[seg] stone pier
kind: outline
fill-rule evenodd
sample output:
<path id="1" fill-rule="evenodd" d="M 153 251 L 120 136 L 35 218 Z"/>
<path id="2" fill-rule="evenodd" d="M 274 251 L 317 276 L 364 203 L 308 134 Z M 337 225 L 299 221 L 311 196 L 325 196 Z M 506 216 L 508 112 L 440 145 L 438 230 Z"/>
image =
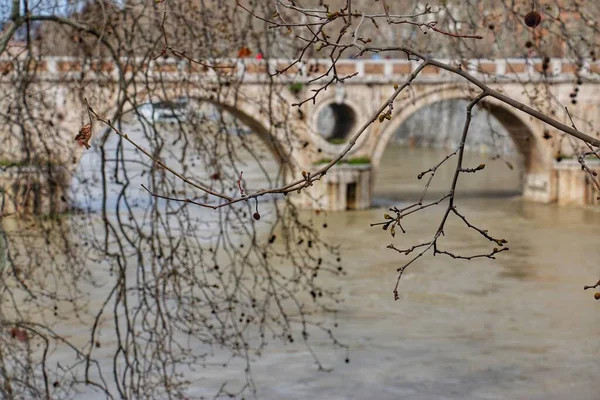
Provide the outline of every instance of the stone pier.
<path id="1" fill-rule="evenodd" d="M 17 213 L 44 215 L 50 215 L 64 212 L 68 209 L 67 196 L 70 183 L 70 174 L 62 168 L 50 166 L 10 166 L 0 169 L 0 215 L 9 215 Z"/>
<path id="2" fill-rule="evenodd" d="M 560 162 L 556 162 L 553 169 L 555 184 L 556 202 L 560 205 L 596 205 L 600 204 L 598 198 L 600 194 L 591 179 L 588 173 L 583 171 L 580 163 L 576 160 L 563 160 Z M 600 174 L 600 161 L 586 161 L 586 165 L 592 170 Z"/>
<path id="3" fill-rule="evenodd" d="M 523 185 L 523 198 L 528 201 L 543 203 L 548 203 L 555 202 L 557 197 L 556 188 L 556 174 L 552 171 L 541 173 L 533 173 L 525 174 Z"/>
<path id="4" fill-rule="evenodd" d="M 311 194 L 314 198 L 311 207 L 334 211 L 353 210 L 367 209 L 371 206 L 372 192 L 372 169 L 370 164 L 339 164 L 330 169 L 324 177 L 311 190 Z"/>

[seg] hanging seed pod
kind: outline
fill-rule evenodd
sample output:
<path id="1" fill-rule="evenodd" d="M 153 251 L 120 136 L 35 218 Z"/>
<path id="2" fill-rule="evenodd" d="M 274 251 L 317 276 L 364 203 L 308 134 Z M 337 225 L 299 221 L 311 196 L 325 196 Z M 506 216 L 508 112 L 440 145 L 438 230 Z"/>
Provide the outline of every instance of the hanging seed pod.
<path id="1" fill-rule="evenodd" d="M 260 216 L 261 217 L 259 213 L 257 212 L 256 211 L 253 215 L 253 218 L 256 220 L 260 220 Z"/>
<path id="2" fill-rule="evenodd" d="M 540 13 L 534 10 L 525 15 L 524 21 L 527 26 L 531 28 L 535 28 L 540 25 L 542 18 Z"/>

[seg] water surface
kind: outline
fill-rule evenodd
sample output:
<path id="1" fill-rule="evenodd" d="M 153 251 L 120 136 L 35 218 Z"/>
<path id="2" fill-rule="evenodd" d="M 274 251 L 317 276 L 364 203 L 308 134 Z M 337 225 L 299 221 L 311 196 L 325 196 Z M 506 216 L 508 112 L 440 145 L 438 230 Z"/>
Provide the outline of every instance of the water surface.
<path id="1" fill-rule="evenodd" d="M 469 153 L 465 160 L 465 166 L 488 165 L 482 173 L 465 175 L 459 184 L 460 193 L 457 207 L 475 224 L 508 241 L 510 251 L 499 254 L 497 259 L 455 260 L 440 256 L 423 258 L 408 269 L 400 283 L 400 300 L 394 303 L 392 293 L 396 278 L 396 268 L 408 259 L 384 247 L 391 243 L 402 248 L 429 240 L 437 228 L 442 208 L 417 214 L 405 221 L 406 235 L 398 234 L 395 239 L 379 228 L 370 228 L 369 223 L 381 220 L 388 204 L 401 205 L 420 196 L 423 183 L 415 176 L 441 160 L 446 153 L 442 150 L 410 149 L 391 145 L 386 152 L 375 187 L 375 201 L 381 206 L 365 211 L 329 213 L 325 237 L 339 240 L 344 250 L 344 263 L 349 273 L 341 282 L 345 298 L 336 333 L 351 346 L 350 364 L 339 355 L 328 363 L 335 369 L 327 374 L 307 367 L 310 357 L 306 350 L 275 347 L 254 368 L 260 396 L 269 399 L 542 399 L 598 400 L 597 382 L 600 377 L 600 305 L 583 286 L 595 282 L 600 274 L 598 240 L 600 232 L 600 210 L 527 203 L 518 198 L 522 174 L 515 159 L 512 171 L 502 160 L 491 161 L 489 156 Z M 442 242 L 444 248 L 467 255 L 491 250 L 491 243 L 457 223 L 451 223 Z M 445 192 L 454 166 L 451 158 L 449 167 L 438 174 L 440 179 L 431 185 L 431 199 Z M 319 351 L 329 354 L 324 345 Z"/>
<path id="2" fill-rule="evenodd" d="M 312 349 L 331 372 L 318 371 L 308 349 L 301 344 L 271 343 L 253 365 L 252 373 L 259 399 L 547 399 L 598 400 L 598 380 L 600 376 L 600 305 L 583 286 L 595 282 L 600 275 L 598 242 L 600 210 L 587 208 L 559 208 L 555 205 L 528 204 L 519 198 L 521 173 L 517 159 L 512 170 L 501 160 L 491 161 L 488 155 L 468 154 L 464 165 L 473 167 L 485 162 L 486 170 L 465 176 L 459 183 L 458 209 L 474 224 L 507 241 L 511 251 L 500 253 L 496 259 L 456 260 L 440 256 L 426 256 L 407 269 L 400 285 L 400 301 L 393 301 L 392 291 L 396 281 L 396 270 L 406 259 L 385 247 L 391 243 L 403 248 L 430 240 L 439 223 L 442 207 L 415 214 L 404 221 L 408 233 L 391 238 L 390 233 L 368 225 L 380 221 L 390 205 L 404 205 L 419 198 L 424 181 L 416 179 L 417 174 L 437 163 L 446 153 L 441 150 L 412 149 L 391 145 L 384 156 L 375 186 L 375 207 L 364 211 L 324 213 L 316 217 L 310 210 L 302 213 L 328 225 L 320 230 L 324 238 L 339 244 L 343 250 L 342 262 L 347 274 L 340 278 L 327 278 L 330 285 L 340 287 L 344 300 L 335 321 L 328 321 L 338 338 L 350 347 L 349 363 L 345 363 L 346 353 L 334 350 L 326 338 L 313 337 Z M 440 242 L 443 248 L 466 255 L 491 251 L 491 243 L 453 219 Z M 237 369 L 213 367 L 197 370 L 197 381 L 190 393 L 193 397 L 211 396 L 225 379 L 234 384 L 244 382 Z M 446 191 L 455 159 L 450 159 L 448 167 L 439 171 L 427 198 L 436 199 Z M 61 326 L 73 341 L 87 340 L 87 328 L 74 319 Z M 246 168 L 248 181 L 259 186 L 259 176 L 249 159 Z M 103 363 L 110 372 L 110 352 L 102 348 L 95 356 L 107 355 Z M 92 292 L 92 307 L 106 298 Z M 103 346 L 110 349 L 111 337 L 102 336 Z M 91 156 L 87 167 L 97 168 Z"/>

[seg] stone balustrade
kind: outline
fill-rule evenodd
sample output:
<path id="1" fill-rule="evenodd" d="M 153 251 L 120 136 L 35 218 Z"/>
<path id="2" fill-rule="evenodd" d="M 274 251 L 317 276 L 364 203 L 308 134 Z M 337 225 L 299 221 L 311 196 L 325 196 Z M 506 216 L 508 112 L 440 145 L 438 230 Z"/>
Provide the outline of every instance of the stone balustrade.
<path id="1" fill-rule="evenodd" d="M 578 63 L 567 59 L 551 59 L 545 70 L 543 59 L 507 58 L 509 59 L 473 59 L 464 61 L 438 60 L 456 66 L 483 80 L 531 82 L 549 79 L 553 81 L 570 80 L 579 77 L 600 81 L 600 61 L 585 60 Z M 301 63 L 280 59 L 261 60 L 249 59 L 233 59 L 231 60 L 206 60 L 207 64 L 217 66 L 220 73 L 230 74 L 236 79 L 244 79 L 245 83 L 264 82 L 270 74 L 276 74 L 283 80 L 305 83 L 309 83 L 322 76 L 330 79 L 333 74 L 330 61 L 323 59 L 311 59 Z M 44 57 L 30 64 L 29 69 L 37 69 L 39 79 L 52 81 L 68 78 L 81 78 L 83 71 L 86 79 L 118 79 L 118 69 L 113 60 L 88 60 L 66 57 Z M 420 62 L 400 59 L 370 60 L 340 60 L 336 63 L 335 71 L 339 78 L 353 76 L 347 83 L 384 82 L 396 82 L 399 78 L 406 77 L 416 69 Z M 192 79 L 196 76 L 205 78 L 216 75 L 215 69 L 177 59 L 167 59 L 152 61 L 145 59 L 129 59 L 123 61 L 120 66 L 126 75 L 138 71 L 139 75 L 171 81 L 184 78 Z M 417 79 L 434 83 L 454 81 L 462 78 L 451 72 L 428 65 L 419 75 Z M 24 60 L 0 59 L 0 79 L 8 79 L 13 74 L 19 73 L 16 63 L 23 63 Z"/>

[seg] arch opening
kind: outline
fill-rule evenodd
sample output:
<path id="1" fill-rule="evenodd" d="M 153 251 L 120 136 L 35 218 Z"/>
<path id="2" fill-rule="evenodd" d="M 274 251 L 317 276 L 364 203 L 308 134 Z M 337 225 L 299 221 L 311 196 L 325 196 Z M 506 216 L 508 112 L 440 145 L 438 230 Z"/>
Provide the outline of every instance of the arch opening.
<path id="1" fill-rule="evenodd" d="M 119 115 L 119 120 L 114 122 L 130 139 L 191 180 L 228 195 L 239 196 L 241 187 L 248 191 L 280 186 L 287 178 L 288 164 L 282 146 L 263 123 L 242 110 L 201 98 L 194 98 L 190 96 L 151 102 L 144 100 Z M 132 146 L 120 144 L 119 135 L 109 135 L 103 146 L 109 160 L 104 163 L 110 175 L 127 173 L 129 198 L 137 198 L 133 192 L 143 184 L 149 187 L 148 177 L 152 162 Z M 101 163 L 101 154 L 93 147 L 88 151 L 84 152 L 78 162 L 78 171 L 69 191 L 75 207 L 97 210 L 103 205 L 95 199 L 103 199 L 100 185 L 88 185 L 99 180 L 98 170 Z M 190 187 L 169 175 L 160 192 L 175 198 L 193 195 L 199 195 L 198 201 L 216 201 L 211 197 Z M 124 197 L 120 194 L 123 177 L 119 176 L 115 181 L 108 182 L 107 205 L 116 206 Z"/>
<path id="2" fill-rule="evenodd" d="M 420 99 L 405 108 L 397 107 L 401 111 L 382 134 L 375 149 L 374 160 L 375 173 L 373 189 L 375 199 L 395 199 L 400 195 L 405 199 L 419 198 L 423 190 L 423 182 L 416 179 L 419 174 L 434 166 L 458 147 L 465 122 L 467 100 L 456 94 L 439 100 Z M 532 161 L 533 137 L 531 129 L 514 112 L 503 105 L 487 102 L 483 102 L 474 108 L 466 145 L 464 167 L 473 167 L 485 163 L 487 169 L 459 181 L 460 194 L 464 196 L 481 197 L 508 196 L 522 194 L 525 174 L 530 170 Z M 438 170 L 428 193 L 431 198 L 445 193 L 454 173 L 456 160 L 451 158 Z"/>
<path id="3" fill-rule="evenodd" d="M 321 136 L 331 143 L 343 143 L 351 132 L 355 125 L 357 120 L 357 115 L 353 108 L 347 104 L 343 103 L 330 103 L 319 111 L 317 118 L 317 130 Z"/>
<path id="4" fill-rule="evenodd" d="M 254 135 L 260 139 L 281 167 L 287 168 L 292 164 L 289 155 L 280 141 L 272 135 L 266 125 L 265 121 L 261 121 L 256 118 L 261 113 L 243 109 L 239 105 L 233 106 L 218 102 L 211 98 L 191 96 L 186 96 L 169 99 L 142 103 L 129 112 L 137 117 L 142 122 L 162 123 L 172 125 L 201 125 L 205 123 L 219 124 L 221 133 L 233 136 L 243 136 Z"/>

